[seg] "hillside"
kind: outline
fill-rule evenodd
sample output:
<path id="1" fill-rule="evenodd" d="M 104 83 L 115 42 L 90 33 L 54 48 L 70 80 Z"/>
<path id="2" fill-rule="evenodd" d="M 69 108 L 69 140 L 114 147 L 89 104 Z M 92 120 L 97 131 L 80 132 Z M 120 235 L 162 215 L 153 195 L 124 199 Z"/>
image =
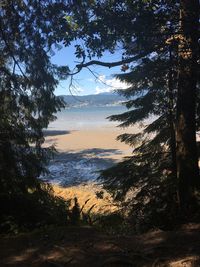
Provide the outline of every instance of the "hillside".
<path id="1" fill-rule="evenodd" d="M 116 93 L 103 93 L 99 94 L 89 95 L 81 96 L 65 95 L 61 95 L 65 102 L 67 107 L 72 107 L 89 106 L 93 107 L 98 106 L 113 106 L 118 105 L 122 102 L 125 101 L 125 98 L 121 96 Z"/>

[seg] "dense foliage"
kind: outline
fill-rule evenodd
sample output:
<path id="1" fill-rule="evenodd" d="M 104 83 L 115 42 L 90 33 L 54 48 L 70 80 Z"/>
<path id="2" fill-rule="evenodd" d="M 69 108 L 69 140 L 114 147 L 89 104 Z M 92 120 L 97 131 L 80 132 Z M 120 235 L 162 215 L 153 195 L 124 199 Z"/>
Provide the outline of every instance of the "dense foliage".
<path id="1" fill-rule="evenodd" d="M 15 0 L 11 1 L 2 1 L 0 9 L 0 110 L 0 182 L 1 218 L 5 222 L 12 220 L 18 224 L 27 225 L 63 220 L 66 207 L 65 203 L 51 194 L 51 190 L 37 179 L 45 170 L 45 166 L 55 148 L 42 148 L 44 139 L 42 130 L 55 118 L 54 114 L 63 107 L 62 100 L 54 95 L 54 89 L 58 85 L 58 81 L 69 74 L 68 68 L 53 65 L 50 60 L 50 56 L 53 52 L 52 48 L 61 43 L 68 47 L 75 40 L 76 56 L 80 61 L 77 65 L 77 70 L 72 75 L 95 64 L 107 67 L 121 66 L 122 73 L 115 77 L 129 84 L 129 88 L 118 92 L 127 98 L 126 106 L 128 111 L 123 114 L 113 115 L 109 119 L 121 122 L 120 127 L 125 127 L 141 124 L 141 132 L 134 134 L 124 134 L 118 137 L 120 141 L 130 144 L 133 148 L 133 155 L 110 169 L 102 172 L 101 178 L 106 188 L 111 191 L 118 200 L 123 200 L 128 207 L 128 211 L 133 219 L 135 227 L 139 226 L 145 229 L 151 226 L 163 227 L 172 225 L 180 210 L 185 218 L 192 215 L 198 206 L 198 196 L 199 176 L 196 140 L 196 133 L 199 129 L 199 103 L 198 65 L 199 55 L 198 40 L 199 4 L 198 0 L 186 1 L 159 0 L 153 1 L 144 0 L 126 1 L 119 0 L 113 1 L 72 1 L 50 0 L 46 1 L 32 0 L 25 1 Z M 104 62 L 98 61 L 105 51 L 122 53 L 119 62 Z M 33 212 L 29 212 L 29 206 Z"/>
<path id="2" fill-rule="evenodd" d="M 142 124 L 141 131 L 136 134 L 123 134 L 117 138 L 133 146 L 133 155 L 110 169 L 103 171 L 101 177 L 106 188 L 112 192 L 117 199 L 129 200 L 129 210 L 136 223 L 141 227 L 171 225 L 181 210 L 188 218 L 187 208 L 196 209 L 196 205 L 192 201 L 192 193 L 199 180 L 196 152 L 195 129 L 195 118 L 194 109 L 196 105 L 195 90 L 196 92 L 197 77 L 195 73 L 197 69 L 197 42 L 196 38 L 197 34 L 198 10 L 197 0 L 189 4 L 185 1 L 119 1 L 81 1 L 78 6 L 72 0 L 70 15 L 67 19 L 75 39 L 81 39 L 85 45 L 76 45 L 76 56 L 83 60 L 77 66 L 78 71 L 95 64 L 107 67 L 121 66 L 122 72 L 128 72 L 115 77 L 129 84 L 129 89 L 118 91 L 127 98 L 126 107 L 130 110 L 122 114 L 111 116 L 110 119 L 122 122 L 120 126 L 124 128 L 135 125 Z M 107 49 L 112 53 L 121 51 L 121 59 L 117 62 L 102 62 L 98 60 Z M 193 20 L 195 27 L 190 27 Z"/>
<path id="3" fill-rule="evenodd" d="M 175 135 L 173 127 L 175 120 L 175 108 L 176 90 L 174 87 L 172 92 L 169 91 L 169 69 L 171 68 L 167 50 L 157 57 L 151 58 L 133 69 L 130 73 L 118 75 L 121 80 L 131 83 L 129 89 L 119 91 L 129 99 L 125 104 L 129 110 L 125 113 L 111 116 L 110 119 L 121 122 L 120 127 L 127 127 L 137 125 L 141 128 L 139 132 L 134 134 L 123 134 L 117 137 L 119 140 L 128 144 L 133 147 L 133 155 L 110 169 L 103 171 L 102 176 L 105 182 L 105 187 L 113 192 L 116 198 L 127 202 L 130 215 L 134 219 L 134 223 L 142 228 L 153 225 L 161 227 L 164 224 L 171 226 L 178 209 L 177 197 L 175 154 Z M 170 214 L 169 222 L 163 215 Z M 176 75 L 176 69 L 174 66 L 173 70 L 174 78 Z M 173 94 L 173 103 L 170 97 L 170 93 Z"/>
<path id="4" fill-rule="evenodd" d="M 46 170 L 45 166 L 54 151 L 53 146 L 45 149 L 42 146 L 44 141 L 43 128 L 47 128 L 49 122 L 55 119 L 55 113 L 61 109 L 64 105 L 61 99 L 54 95 L 54 90 L 58 84 L 58 80 L 66 76 L 68 68 L 53 65 L 50 60 L 50 53 L 52 53 L 52 46 L 58 42 L 58 32 L 61 36 L 63 32 L 63 28 L 64 5 L 57 1 L 1 1 L 0 14 L 0 163 L 0 191 L 1 221 L 6 221 L 8 217 L 20 224 L 26 223 L 34 225 L 40 221 L 58 220 L 59 209 L 64 205 L 60 200 L 54 199 L 52 194 L 49 194 L 50 190 L 39 181 L 38 177 Z"/>

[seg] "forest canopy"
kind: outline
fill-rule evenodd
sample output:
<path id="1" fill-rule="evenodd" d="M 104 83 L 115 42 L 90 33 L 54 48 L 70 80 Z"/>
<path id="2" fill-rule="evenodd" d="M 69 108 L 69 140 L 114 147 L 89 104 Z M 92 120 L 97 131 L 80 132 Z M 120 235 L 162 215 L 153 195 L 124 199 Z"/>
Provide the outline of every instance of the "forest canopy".
<path id="1" fill-rule="evenodd" d="M 155 225 L 170 224 L 179 217 L 180 220 L 188 218 L 188 214 L 193 214 L 199 204 L 199 174 L 197 144 L 196 136 L 199 130 L 199 55 L 199 4 L 198 0 L 190 1 L 172 1 L 168 0 L 160 1 L 122 1 L 88 1 L 70 2 L 68 7 L 70 11 L 67 21 L 71 29 L 71 34 L 75 40 L 81 40 L 82 44 L 76 46 L 76 56 L 81 60 L 76 66 L 78 72 L 93 65 L 108 67 L 121 66 L 122 73 L 115 75 L 118 79 L 129 84 L 129 89 L 117 91 L 127 98 L 126 106 L 128 111 L 122 114 L 110 116 L 110 120 L 119 121 L 121 127 L 125 128 L 142 122 L 146 123 L 147 119 L 153 118 L 153 121 L 142 128 L 139 134 L 123 134 L 118 137 L 119 140 L 133 146 L 133 155 L 108 170 L 103 171 L 101 175 L 105 188 L 111 191 L 117 199 L 126 199 L 127 192 L 135 188 L 140 189 L 133 199 L 128 200 L 129 210 L 132 217 L 137 219 L 140 224 L 148 225 L 152 220 Z M 121 52 L 121 60 L 114 62 L 105 62 L 100 59 L 106 50 L 113 54 Z M 167 214 L 171 216 L 171 222 L 166 222 Z"/>
<path id="2" fill-rule="evenodd" d="M 133 219 L 134 224 L 146 228 L 150 225 L 158 226 L 173 225 L 175 221 L 181 221 L 198 218 L 199 204 L 199 190 L 200 182 L 198 162 L 199 158 L 197 138 L 200 125 L 199 51 L 199 0 L 183 0 L 179 1 L 163 0 L 108 1 L 104 0 L 72 1 L 52 0 L 44 1 L 31 0 L 25 1 L 16 0 L 12 1 L 2 1 L 0 8 L 0 100 L 1 104 L 0 129 L 0 191 L 2 218 L 5 222 L 10 217 L 18 223 L 22 219 L 31 224 L 32 217 L 26 220 L 28 208 L 24 210 L 24 205 L 30 201 L 37 211 L 37 207 L 45 210 L 50 205 L 53 211 L 45 213 L 47 217 L 38 219 L 35 224 L 48 217 L 50 221 L 56 221 L 57 213 L 64 214 L 65 203 L 48 194 L 48 188 L 37 178 L 44 172 L 54 149 L 53 147 L 43 148 L 44 139 L 43 130 L 55 118 L 55 113 L 64 107 L 63 100 L 53 94 L 60 79 L 71 77 L 85 68 L 95 65 L 107 67 L 121 66 L 121 73 L 116 74 L 116 78 L 127 83 L 129 88 L 117 91 L 128 99 L 124 104 L 127 108 L 126 113 L 111 116 L 110 120 L 119 121 L 120 127 L 124 128 L 143 122 L 144 126 L 138 134 L 122 134 L 117 139 L 133 147 L 133 154 L 118 164 L 102 172 L 100 178 L 105 188 L 112 192 L 116 200 L 124 201 L 130 215 Z M 72 72 L 67 66 L 57 66 L 51 62 L 51 54 L 61 46 L 69 46 L 75 44 L 75 56 L 79 61 Z M 100 59 L 107 50 L 113 54 L 121 52 L 121 60 L 114 62 L 104 62 Z M 136 188 L 138 193 L 127 199 L 127 193 Z M 19 210 L 14 212 L 17 200 Z M 150 123 L 145 123 L 151 117 Z"/>

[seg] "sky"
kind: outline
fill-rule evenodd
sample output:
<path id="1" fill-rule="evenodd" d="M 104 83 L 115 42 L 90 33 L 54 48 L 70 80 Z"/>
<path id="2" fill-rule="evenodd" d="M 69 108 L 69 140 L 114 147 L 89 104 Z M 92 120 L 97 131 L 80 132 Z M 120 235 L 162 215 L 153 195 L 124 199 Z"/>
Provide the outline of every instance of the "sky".
<path id="1" fill-rule="evenodd" d="M 108 68 L 103 67 L 99 66 L 91 66 L 90 69 L 94 72 L 95 76 L 88 70 L 84 69 L 79 73 L 73 76 L 73 86 L 69 89 L 70 82 L 70 78 L 66 79 L 68 80 L 61 81 L 55 91 L 55 95 L 68 95 L 72 93 L 74 95 L 81 95 L 96 94 L 105 92 L 109 92 L 115 89 L 124 89 L 128 86 L 112 76 L 121 72 L 120 67 Z M 79 60 L 75 57 L 74 52 L 75 51 L 73 46 L 68 47 L 64 47 L 59 50 L 54 50 L 55 54 L 51 59 L 53 63 L 60 65 L 67 65 L 71 69 L 73 69 L 77 63 L 75 63 Z M 116 53 L 117 54 L 111 54 L 106 52 L 100 60 L 108 62 L 116 61 L 121 59 L 121 55 Z"/>

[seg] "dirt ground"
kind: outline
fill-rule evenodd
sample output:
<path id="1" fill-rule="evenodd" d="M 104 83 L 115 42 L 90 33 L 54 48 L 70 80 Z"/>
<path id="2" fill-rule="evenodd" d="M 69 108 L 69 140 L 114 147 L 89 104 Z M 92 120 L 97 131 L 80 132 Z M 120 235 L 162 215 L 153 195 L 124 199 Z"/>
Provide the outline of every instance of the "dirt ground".
<path id="1" fill-rule="evenodd" d="M 142 235 L 116 236 L 109 236 L 102 233 L 93 228 L 87 227 L 65 227 L 49 228 L 31 233 L 21 234 L 14 237 L 1 237 L 0 248 L 0 266 L 3 267 L 64 267 L 68 266 L 71 267 L 88 267 L 112 267 L 116 266 L 153 267 L 196 267 L 200 266 L 200 225 L 187 225 L 176 231 L 170 232 L 158 231 L 151 231 Z"/>

